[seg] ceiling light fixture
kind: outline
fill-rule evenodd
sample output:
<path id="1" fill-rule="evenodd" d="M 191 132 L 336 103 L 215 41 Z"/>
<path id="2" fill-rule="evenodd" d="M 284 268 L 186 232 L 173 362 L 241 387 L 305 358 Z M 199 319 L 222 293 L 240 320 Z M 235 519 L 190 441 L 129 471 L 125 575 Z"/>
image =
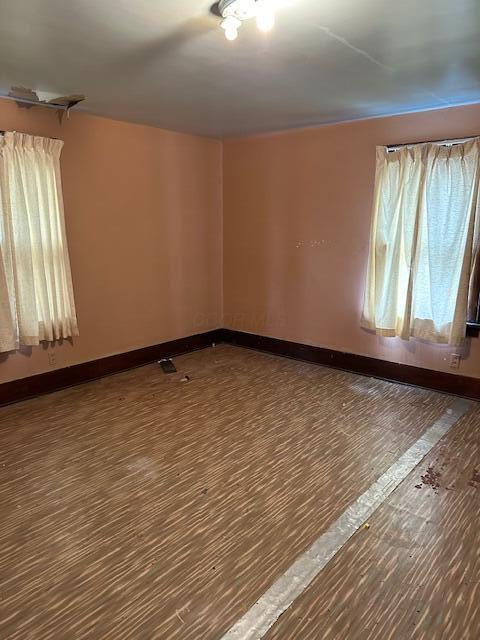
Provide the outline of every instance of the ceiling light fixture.
<path id="1" fill-rule="evenodd" d="M 220 0 L 218 7 L 220 13 L 223 18 L 221 25 L 225 32 L 225 37 L 229 40 L 235 40 L 238 35 L 238 31 L 242 23 L 247 20 L 255 18 L 259 30 L 263 32 L 268 32 L 273 29 L 275 22 L 275 14 L 272 0 Z"/>

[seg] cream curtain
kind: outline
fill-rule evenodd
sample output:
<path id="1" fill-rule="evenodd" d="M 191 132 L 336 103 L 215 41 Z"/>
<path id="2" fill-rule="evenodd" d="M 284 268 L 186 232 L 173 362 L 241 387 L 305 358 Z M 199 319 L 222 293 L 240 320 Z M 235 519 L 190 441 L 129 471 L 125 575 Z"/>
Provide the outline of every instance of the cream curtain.
<path id="1" fill-rule="evenodd" d="M 384 336 L 414 337 L 438 343 L 461 344 L 465 337 L 469 288 L 476 286 L 470 277 L 478 254 L 479 187 L 480 175 L 480 137 L 463 143 L 450 145 L 426 144 L 404 147 L 392 152 L 383 147 L 377 147 L 376 178 L 370 248 L 362 326 Z"/>
<path id="2" fill-rule="evenodd" d="M 49 341 L 78 335 L 72 283 L 65 231 L 60 171 L 60 154 L 64 142 L 11 132 L 7 132 L 0 140 L 0 352 L 14 350 L 20 345 L 38 345 L 40 341 Z"/>

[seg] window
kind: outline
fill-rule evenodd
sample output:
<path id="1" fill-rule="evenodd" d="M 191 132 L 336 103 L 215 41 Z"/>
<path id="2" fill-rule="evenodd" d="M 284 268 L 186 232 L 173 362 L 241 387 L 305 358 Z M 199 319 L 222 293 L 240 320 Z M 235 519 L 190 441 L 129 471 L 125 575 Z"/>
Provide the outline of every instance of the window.
<path id="1" fill-rule="evenodd" d="M 0 351 L 10 351 L 21 345 L 37 345 L 41 341 L 50 341 L 78 335 L 68 252 L 65 234 L 60 172 L 60 154 L 63 145 L 61 141 L 35 137 L 18 133 L 8 132 L 0 138 Z"/>
<path id="2" fill-rule="evenodd" d="M 392 151 L 378 146 L 371 240 L 362 326 L 384 336 L 414 337 L 440 343 L 461 344 L 465 337 L 467 319 L 478 318 L 479 283 L 479 227 L 480 137 L 469 141 L 447 144 L 430 143 L 401 147 Z"/>

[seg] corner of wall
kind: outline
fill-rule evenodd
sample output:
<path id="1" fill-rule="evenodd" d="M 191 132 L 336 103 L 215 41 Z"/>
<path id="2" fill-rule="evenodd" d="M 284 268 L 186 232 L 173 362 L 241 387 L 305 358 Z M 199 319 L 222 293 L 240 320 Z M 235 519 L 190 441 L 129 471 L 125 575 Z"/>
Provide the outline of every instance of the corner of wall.
<path id="1" fill-rule="evenodd" d="M 220 172 L 221 188 L 220 192 L 221 194 L 221 203 L 220 207 L 221 211 L 221 232 L 220 236 L 221 240 L 221 246 L 220 251 L 221 255 L 221 259 L 220 288 L 221 286 L 220 294 L 221 316 L 221 327 L 224 328 L 225 318 L 225 302 L 224 279 L 225 264 L 224 249 L 225 242 L 224 235 L 224 204 L 225 200 L 224 193 L 225 188 L 224 173 L 224 155 L 225 143 L 223 139 L 221 142 L 221 168 Z"/>

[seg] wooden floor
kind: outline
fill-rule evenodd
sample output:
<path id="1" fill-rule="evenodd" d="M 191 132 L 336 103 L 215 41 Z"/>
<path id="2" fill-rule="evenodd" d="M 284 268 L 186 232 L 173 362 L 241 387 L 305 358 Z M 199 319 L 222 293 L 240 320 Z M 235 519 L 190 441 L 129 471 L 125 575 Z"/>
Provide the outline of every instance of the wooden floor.
<path id="1" fill-rule="evenodd" d="M 0 410 L 0 640 L 75 639 L 219 639 L 324 530 L 450 407 L 451 397 L 222 345 L 175 359 L 179 373 L 167 377 L 156 364 Z M 478 639 L 480 624 L 480 537 L 478 519 L 480 492 L 480 410 L 475 406 L 371 518 L 370 528 L 359 531 L 269 632 L 268 639 Z M 186 372 L 192 381 L 179 381 Z"/>
<path id="2" fill-rule="evenodd" d="M 480 633 L 480 415 L 478 409 L 461 420 L 454 429 L 430 454 L 420 468 L 409 476 L 387 502 L 382 505 L 369 522 L 370 528 L 359 530 L 304 594 L 282 617 L 266 638 L 270 640 L 297 638 L 304 640 L 357 638 L 363 640 L 478 640 Z"/>

